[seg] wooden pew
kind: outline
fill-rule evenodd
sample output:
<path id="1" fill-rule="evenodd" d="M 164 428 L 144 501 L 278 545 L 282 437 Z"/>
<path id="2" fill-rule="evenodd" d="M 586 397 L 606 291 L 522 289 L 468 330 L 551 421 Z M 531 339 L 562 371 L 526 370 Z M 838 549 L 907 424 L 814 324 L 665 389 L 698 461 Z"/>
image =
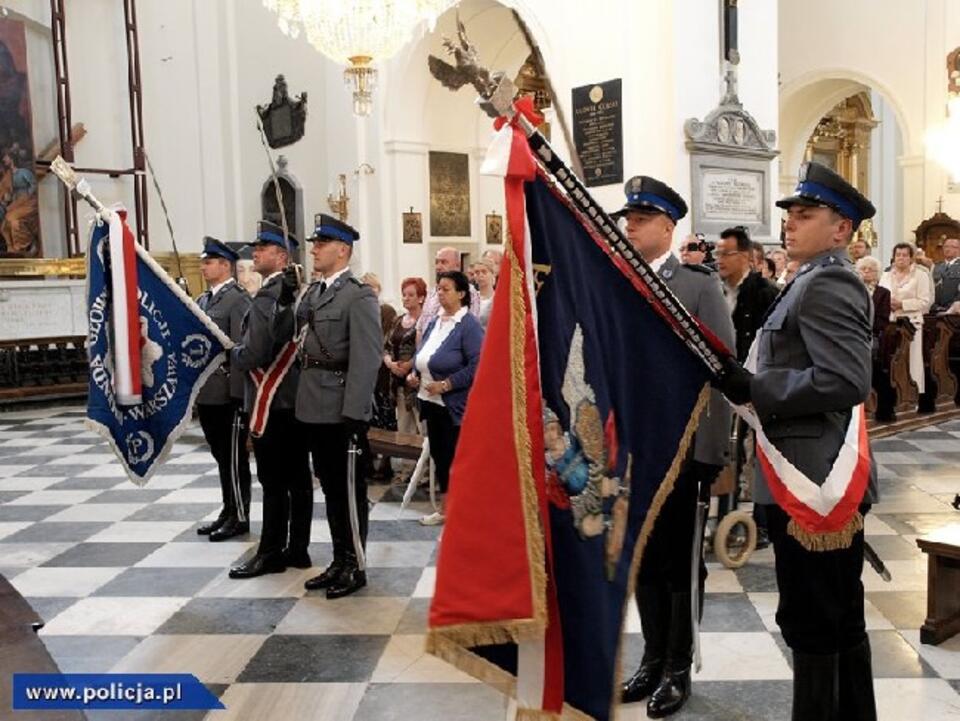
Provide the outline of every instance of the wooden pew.
<path id="1" fill-rule="evenodd" d="M 909 372 L 909 347 L 916 330 L 909 320 L 902 318 L 888 324 L 881 335 L 877 357 L 874 361 L 872 385 L 876 395 L 876 402 L 874 416 L 877 422 L 891 422 L 896 420 L 899 415 L 914 412 L 917 406 L 918 392 L 917 385 L 911 378 Z"/>
<path id="2" fill-rule="evenodd" d="M 957 319 L 950 316 L 928 315 L 924 317 L 923 336 L 923 352 L 926 389 L 919 397 L 918 408 L 919 413 L 932 413 L 938 410 L 944 410 L 954 407 L 958 387 L 957 378 L 950 366 L 950 346 L 957 327 Z"/>

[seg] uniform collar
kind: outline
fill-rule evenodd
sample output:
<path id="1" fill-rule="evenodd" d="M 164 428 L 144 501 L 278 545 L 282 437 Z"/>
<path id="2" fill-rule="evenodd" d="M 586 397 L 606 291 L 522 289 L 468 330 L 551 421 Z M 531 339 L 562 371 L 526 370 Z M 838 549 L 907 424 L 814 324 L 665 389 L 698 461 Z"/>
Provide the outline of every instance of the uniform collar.
<path id="1" fill-rule="evenodd" d="M 661 270 L 664 266 L 673 256 L 672 250 L 668 249 L 666 252 L 653 260 L 649 264 L 654 273 L 660 274 Z"/>
<path id="2" fill-rule="evenodd" d="M 213 286 L 209 289 L 211 297 L 215 296 L 221 289 L 225 287 L 231 283 L 235 282 L 235 279 L 231 277 L 219 284 Z"/>
<path id="3" fill-rule="evenodd" d="M 322 282 L 326 283 L 327 287 L 332 286 L 336 280 L 345 274 L 349 272 L 349 265 L 329 276 L 325 276 L 320 279 Z"/>

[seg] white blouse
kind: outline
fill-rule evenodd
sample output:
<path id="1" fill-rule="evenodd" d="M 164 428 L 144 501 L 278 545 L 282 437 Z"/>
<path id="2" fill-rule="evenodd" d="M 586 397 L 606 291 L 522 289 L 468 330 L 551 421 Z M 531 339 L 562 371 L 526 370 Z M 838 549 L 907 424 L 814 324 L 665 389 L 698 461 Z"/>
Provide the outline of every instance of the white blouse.
<path id="1" fill-rule="evenodd" d="M 903 277 L 896 275 L 892 269 L 884 272 L 881 277 L 879 285 L 890 290 L 892 299 L 898 299 L 902 305 L 901 311 L 891 310 L 891 319 L 902 317 L 910 317 L 914 319 L 922 319 L 922 315 L 930 308 L 932 301 L 929 282 L 925 273 L 913 265 L 907 275 Z"/>

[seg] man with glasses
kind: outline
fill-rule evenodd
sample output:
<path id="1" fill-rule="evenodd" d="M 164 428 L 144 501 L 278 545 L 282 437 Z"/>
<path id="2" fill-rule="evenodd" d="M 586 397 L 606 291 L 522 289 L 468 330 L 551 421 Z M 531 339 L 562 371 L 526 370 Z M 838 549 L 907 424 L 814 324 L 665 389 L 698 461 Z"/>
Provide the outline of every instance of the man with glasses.
<path id="1" fill-rule="evenodd" d="M 737 360 L 742 363 L 746 360 L 750 348 L 761 325 L 767 310 L 772 304 L 778 293 L 778 288 L 751 267 L 750 256 L 752 244 L 748 234 L 741 225 L 723 231 L 717 246 L 717 264 L 725 299 L 731 315 L 735 331 Z M 753 438 L 743 420 L 738 420 L 738 436 L 737 479 L 752 455 Z M 755 504 L 753 516 L 758 528 L 757 548 L 763 548 L 769 545 L 764 514 L 761 506 Z M 730 508 L 730 496 L 722 496 L 718 498 L 719 505 L 718 516 L 722 517 Z M 752 467 L 746 466 L 747 478 L 752 478 Z"/>

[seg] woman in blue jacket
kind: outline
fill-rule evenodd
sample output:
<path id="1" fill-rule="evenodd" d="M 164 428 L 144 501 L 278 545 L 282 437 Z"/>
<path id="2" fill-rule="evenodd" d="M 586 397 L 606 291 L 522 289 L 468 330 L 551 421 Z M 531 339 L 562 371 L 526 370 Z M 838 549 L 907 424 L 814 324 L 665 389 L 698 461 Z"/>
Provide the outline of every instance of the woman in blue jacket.
<path id="1" fill-rule="evenodd" d="M 450 467 L 455 453 L 459 430 L 469 393 L 479 360 L 484 331 L 478 320 L 469 312 L 470 289 L 467 277 L 458 270 L 438 274 L 437 295 L 442 311 L 426 328 L 415 357 L 414 370 L 408 378 L 408 384 L 413 388 L 419 388 L 418 397 L 421 417 L 426 423 L 431 455 L 435 466 L 435 473 L 441 497 L 440 510 L 421 519 L 423 525 L 441 525 L 444 521 L 442 497 L 447 491 Z"/>

